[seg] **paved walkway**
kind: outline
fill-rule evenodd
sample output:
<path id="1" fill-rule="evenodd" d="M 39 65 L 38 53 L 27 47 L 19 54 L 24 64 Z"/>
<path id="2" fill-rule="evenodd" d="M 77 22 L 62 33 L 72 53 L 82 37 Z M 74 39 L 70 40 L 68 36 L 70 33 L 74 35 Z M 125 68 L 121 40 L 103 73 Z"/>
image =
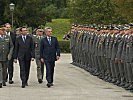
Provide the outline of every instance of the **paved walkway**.
<path id="1" fill-rule="evenodd" d="M 133 100 L 133 93 L 128 92 L 121 88 L 105 82 L 101 80 L 96 77 L 91 75 L 87 72 L 82 69 L 81 69 L 70 64 L 71 62 L 71 55 L 69 54 L 63 54 L 62 53 L 61 58 L 56 64 L 55 73 L 55 78 L 54 87 L 48 88 L 46 86 L 46 82 L 44 77 L 44 81 L 42 84 L 38 84 L 36 74 L 36 67 L 35 62 L 32 62 L 31 69 L 29 84 L 29 86 L 25 88 L 21 88 L 21 82 L 19 76 L 19 68 L 18 64 L 15 64 L 15 68 L 14 79 L 15 83 L 13 85 L 7 84 L 7 86 L 0 89 L 0 100 Z"/>

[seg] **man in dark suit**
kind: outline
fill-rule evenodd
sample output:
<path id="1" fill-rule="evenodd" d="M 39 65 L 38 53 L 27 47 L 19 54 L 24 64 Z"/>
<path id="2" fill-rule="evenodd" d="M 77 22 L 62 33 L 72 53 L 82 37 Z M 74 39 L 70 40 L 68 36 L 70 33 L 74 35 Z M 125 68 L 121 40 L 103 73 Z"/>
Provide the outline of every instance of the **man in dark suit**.
<path id="1" fill-rule="evenodd" d="M 52 29 L 51 27 L 47 27 L 46 29 L 45 27 L 46 37 L 41 40 L 40 53 L 41 61 L 45 63 L 46 67 L 46 79 L 48 83 L 47 82 L 47 87 L 49 87 L 53 86 L 53 79 L 54 73 L 55 61 L 58 60 L 59 60 L 60 56 L 60 50 L 57 38 L 53 36 L 52 35 Z"/>
<path id="2" fill-rule="evenodd" d="M 14 58 L 14 62 L 17 62 L 17 58 L 18 58 L 20 67 L 20 75 L 22 82 L 22 88 L 25 88 L 25 86 L 28 86 L 28 81 L 29 77 L 30 67 L 31 60 L 33 61 L 35 56 L 34 51 L 33 38 L 26 34 L 28 33 L 28 32 L 26 27 L 23 27 L 19 30 L 21 31 L 21 35 L 20 36 L 16 38 L 15 49 Z"/>
<path id="3" fill-rule="evenodd" d="M 9 84 L 13 84 L 14 82 L 13 80 L 12 82 L 14 68 L 13 65 L 13 58 L 12 56 L 11 60 L 8 61 L 8 72 L 7 79 L 9 74 Z M 6 35 L 10 36 L 13 44 L 15 47 L 16 35 L 16 34 L 12 32 L 11 31 L 11 25 L 8 23 L 6 23 L 5 26 Z M 14 54 L 14 49 L 13 52 Z"/>

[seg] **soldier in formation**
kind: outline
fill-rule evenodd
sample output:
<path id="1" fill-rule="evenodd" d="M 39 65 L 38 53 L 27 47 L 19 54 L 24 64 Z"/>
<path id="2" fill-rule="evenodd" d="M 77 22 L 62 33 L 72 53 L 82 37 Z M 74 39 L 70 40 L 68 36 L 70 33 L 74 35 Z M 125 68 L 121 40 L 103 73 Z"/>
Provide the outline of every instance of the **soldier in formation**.
<path id="1" fill-rule="evenodd" d="M 73 64 L 82 68 L 83 68 L 91 73 L 91 74 L 96 76 L 106 81 L 122 87 L 126 89 L 127 90 L 133 91 L 133 24 L 117 25 L 98 25 L 95 24 L 91 25 L 72 25 L 71 30 L 70 48 L 71 50 L 73 63 L 72 61 L 72 65 Z"/>

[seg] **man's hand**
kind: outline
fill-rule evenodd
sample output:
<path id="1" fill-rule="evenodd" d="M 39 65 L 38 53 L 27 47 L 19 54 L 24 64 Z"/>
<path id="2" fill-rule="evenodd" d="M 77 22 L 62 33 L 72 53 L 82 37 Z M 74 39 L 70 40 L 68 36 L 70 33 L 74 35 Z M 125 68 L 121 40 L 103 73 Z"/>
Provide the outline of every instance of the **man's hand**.
<path id="1" fill-rule="evenodd" d="M 58 60 L 61 58 L 58 56 L 55 58 Z"/>
<path id="2" fill-rule="evenodd" d="M 115 62 L 118 62 L 118 60 L 119 59 L 115 58 Z"/>
<path id="3" fill-rule="evenodd" d="M 11 55 L 8 54 L 8 60 L 11 60 Z"/>
<path id="4" fill-rule="evenodd" d="M 122 63 L 124 63 L 124 61 L 122 60 L 119 61 Z"/>
<path id="5" fill-rule="evenodd" d="M 44 63 L 44 59 L 42 58 L 41 57 L 41 62 Z"/>
<path id="6" fill-rule="evenodd" d="M 14 63 L 17 63 L 17 59 L 14 59 Z"/>
<path id="7" fill-rule="evenodd" d="M 34 58 L 31 58 L 31 61 L 34 61 Z"/>

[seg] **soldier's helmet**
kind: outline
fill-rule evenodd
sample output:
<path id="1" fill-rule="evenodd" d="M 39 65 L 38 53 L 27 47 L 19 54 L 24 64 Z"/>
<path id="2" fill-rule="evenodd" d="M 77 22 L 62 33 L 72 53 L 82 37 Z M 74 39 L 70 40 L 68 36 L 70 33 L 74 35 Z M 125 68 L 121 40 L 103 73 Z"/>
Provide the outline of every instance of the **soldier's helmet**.
<path id="1" fill-rule="evenodd" d="M 44 32 L 44 30 L 39 28 L 38 30 L 37 28 L 37 32 Z"/>
<path id="2" fill-rule="evenodd" d="M 132 28 L 133 28 L 133 23 L 129 23 L 129 27 Z"/>

